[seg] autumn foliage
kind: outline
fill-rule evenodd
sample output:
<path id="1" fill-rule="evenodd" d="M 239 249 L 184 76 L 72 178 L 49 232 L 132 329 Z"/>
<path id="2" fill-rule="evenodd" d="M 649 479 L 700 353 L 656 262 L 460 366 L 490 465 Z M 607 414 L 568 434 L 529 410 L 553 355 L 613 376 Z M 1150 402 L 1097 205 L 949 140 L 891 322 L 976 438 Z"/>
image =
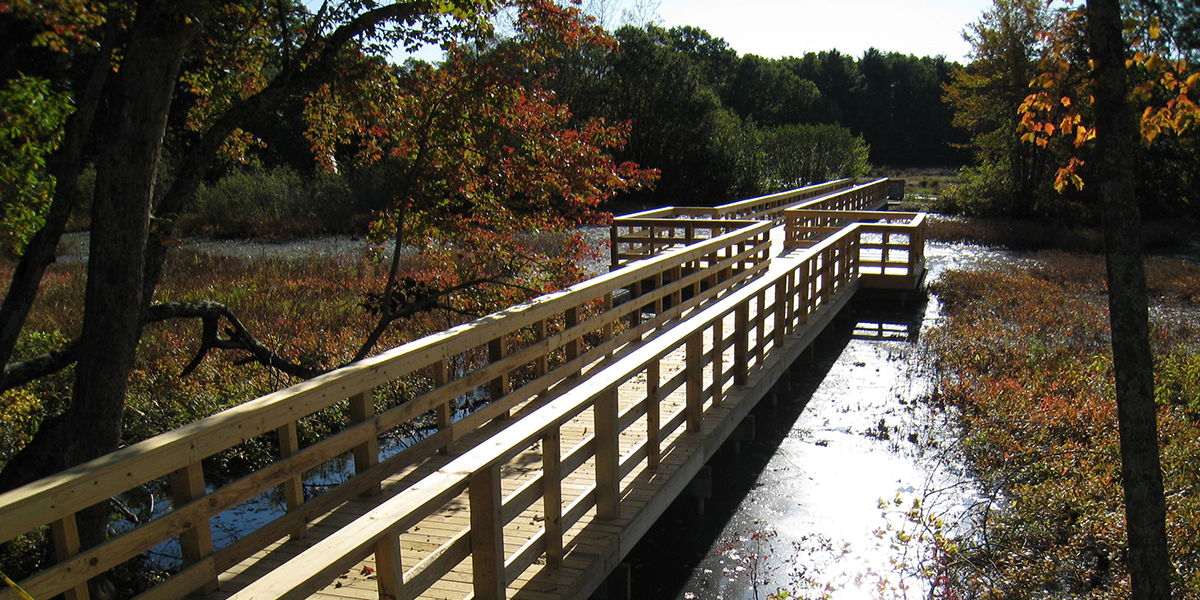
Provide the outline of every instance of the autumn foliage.
<path id="1" fill-rule="evenodd" d="M 1046 251 L 1022 266 L 991 265 L 979 270 L 949 272 L 933 286 L 948 319 L 927 337 L 941 377 L 935 401 L 960 413 L 962 453 L 985 491 L 974 521 L 954 541 L 945 543 L 950 574 L 938 591 L 945 597 L 1025 597 L 1061 593 L 1090 598 L 1129 598 L 1124 512 L 1107 311 L 1104 304 L 1104 267 L 1100 258 Z M 1172 587 L 1193 598 L 1200 582 L 1200 496 L 1195 492 L 1200 481 L 1200 404 L 1200 348 L 1195 343 L 1200 324 L 1195 312 L 1200 295 L 1200 270 L 1181 262 L 1153 258 L 1148 265 L 1148 285 L 1159 306 L 1153 330 L 1160 442 L 1168 505 L 1168 532 L 1176 574 Z"/>

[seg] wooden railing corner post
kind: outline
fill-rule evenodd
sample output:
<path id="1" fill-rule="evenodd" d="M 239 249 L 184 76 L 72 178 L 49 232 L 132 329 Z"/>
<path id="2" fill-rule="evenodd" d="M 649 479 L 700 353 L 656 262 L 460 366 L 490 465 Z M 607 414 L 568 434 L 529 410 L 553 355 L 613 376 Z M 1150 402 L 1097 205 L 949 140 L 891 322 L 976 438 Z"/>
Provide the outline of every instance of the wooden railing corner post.
<path id="1" fill-rule="evenodd" d="M 376 543 L 374 552 L 376 565 L 377 588 L 379 600 L 398 600 L 403 586 L 404 571 L 401 558 L 401 550 L 398 533 L 389 531 Z"/>

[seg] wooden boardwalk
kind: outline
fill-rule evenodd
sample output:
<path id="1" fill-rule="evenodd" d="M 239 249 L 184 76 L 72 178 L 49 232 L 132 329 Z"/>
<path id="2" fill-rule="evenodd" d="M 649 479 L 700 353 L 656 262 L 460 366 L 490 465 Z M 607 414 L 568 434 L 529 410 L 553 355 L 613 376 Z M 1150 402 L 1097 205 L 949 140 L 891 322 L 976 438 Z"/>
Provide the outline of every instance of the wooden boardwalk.
<path id="1" fill-rule="evenodd" d="M 662 455 L 656 468 L 641 460 L 621 480 L 620 515 L 615 519 L 597 519 L 595 507 L 576 515 L 571 506 L 595 503 L 587 497 L 595 492 L 595 458 L 583 461 L 563 477 L 564 521 L 575 521 L 565 532 L 562 565 L 551 567 L 542 559 L 518 575 L 508 587 L 508 597 L 543 600 L 581 597 L 595 589 L 699 471 L 754 405 L 773 387 L 786 368 L 829 321 L 825 318 L 804 332 L 793 334 L 786 349 L 771 348 L 761 370 L 752 356 L 748 362 L 758 377 L 744 385 L 723 384 L 719 406 L 710 398 L 704 403 L 705 430 L 699 435 L 684 432 L 685 394 L 683 387 L 660 399 L 661 430 L 672 432 L 662 440 Z M 217 600 L 229 598 L 248 584 L 380 504 L 384 500 L 450 463 L 455 454 L 440 454 L 385 481 L 380 494 L 352 501 L 314 521 L 304 538 L 279 542 L 221 576 L 221 590 L 208 597 Z M 448 506 L 399 536 L 403 570 L 411 572 L 454 539 L 466 539 L 471 529 L 466 492 Z M 619 387 L 621 420 L 636 419 L 636 423 L 621 434 L 620 454 L 624 458 L 636 454 L 646 436 L 646 416 L 635 411 L 646 396 L 646 377 L 642 375 Z M 312 598 L 378 599 L 377 568 L 374 555 L 345 572 Z M 539 445 L 518 455 L 501 468 L 503 495 L 508 498 L 538 485 L 545 457 Z M 546 513 L 542 499 L 504 525 L 505 554 L 511 557 L 537 541 Z M 469 555 L 447 576 L 432 584 L 419 598 L 458 600 L 472 595 L 472 564 Z M 591 440 L 597 426 L 589 410 L 571 420 L 561 431 L 562 454 L 568 457 Z M 771 272 L 782 273 L 796 266 L 784 251 L 782 226 L 773 231 Z M 666 381 L 681 375 L 687 365 L 682 348 L 668 355 L 662 362 L 660 377 Z M 514 411 L 513 422 L 546 402 L 532 401 Z M 503 421 L 474 435 L 482 441 L 504 425 Z M 722 364 L 734 363 L 734 347 L 724 348 Z M 704 352 L 713 352 L 712 330 L 704 336 Z M 735 326 L 733 315 L 727 316 L 721 327 L 730 332 Z M 713 381 L 713 367 L 704 369 L 706 389 Z M 767 320 L 764 337 L 773 337 L 773 328 Z M 774 289 L 767 289 L 767 303 L 774 303 Z M 478 441 L 467 437 L 461 445 L 469 448 Z"/>
<path id="2" fill-rule="evenodd" d="M 321 598 L 580 599 L 593 592 L 816 337 L 860 287 L 914 288 L 923 276 L 924 214 L 879 212 L 886 180 L 832 182 L 714 208 L 670 207 L 615 219 L 612 231 L 614 265 L 620 269 L 413 342 L 125 448 L 0 496 L 0 542 L 44 527 L 55 540 L 55 562 L 19 582 L 33 597 L 90 600 L 89 581 L 174 539 L 184 563 L 177 573 L 141 594 L 136 600 L 171 600 L 188 596 L 224 600 Z M 166 484 L 172 508 L 92 548 L 80 548 L 75 514 L 87 507 L 143 486 Z M 213 544 L 212 520 L 271 490 L 282 491 L 287 511 L 222 548 Z M 278 459 L 239 479 L 214 486 L 205 481 L 203 462 L 254 438 L 277 447 Z M 319 411 L 343 410 L 350 421 L 343 430 L 301 448 L 296 424 Z M 352 454 L 355 473 L 318 496 L 305 495 L 304 473 Z M 380 456 L 379 441 L 398 428 L 420 423 L 429 436 L 394 455 Z M 413 386 L 415 397 L 375 410 L 394 381 Z M 451 419 L 456 401 L 477 396 L 491 400 L 466 417 Z M 0 588 L 0 600 L 18 600 L 15 590 Z"/>

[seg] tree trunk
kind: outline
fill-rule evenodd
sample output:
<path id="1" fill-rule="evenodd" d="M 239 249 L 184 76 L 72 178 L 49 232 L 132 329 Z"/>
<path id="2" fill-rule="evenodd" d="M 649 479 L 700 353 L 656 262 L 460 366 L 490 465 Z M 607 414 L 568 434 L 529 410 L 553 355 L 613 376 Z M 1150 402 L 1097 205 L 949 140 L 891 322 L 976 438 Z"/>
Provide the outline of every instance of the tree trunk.
<path id="1" fill-rule="evenodd" d="M 1171 567 L 1165 529 L 1165 503 L 1158 442 L 1151 348 L 1149 338 L 1146 284 L 1140 233 L 1140 217 L 1133 191 L 1133 161 L 1134 115 L 1127 102 L 1126 48 L 1122 35 L 1120 0 L 1089 0 L 1088 37 L 1096 84 L 1095 105 L 1097 140 L 1102 158 L 1100 190 L 1104 216 L 1108 291 L 1122 464 L 1122 483 L 1125 495 L 1129 556 L 1128 560 L 1133 599 L 1169 600 Z"/>
<path id="2" fill-rule="evenodd" d="M 92 223 L 86 297 L 72 406 L 58 418 L 44 423 L 33 440 L 6 465 L 0 485 L 9 489 L 113 451 L 118 447 L 128 376 L 133 366 L 144 309 L 142 294 L 143 257 L 148 233 L 154 179 L 171 100 L 183 52 L 198 27 L 196 18 L 186 18 L 178 11 L 187 3 L 141 0 L 118 73 L 107 97 L 112 112 L 98 161 Z M 80 535 L 83 546 L 97 545 L 105 536 L 106 506 L 80 514 Z"/>

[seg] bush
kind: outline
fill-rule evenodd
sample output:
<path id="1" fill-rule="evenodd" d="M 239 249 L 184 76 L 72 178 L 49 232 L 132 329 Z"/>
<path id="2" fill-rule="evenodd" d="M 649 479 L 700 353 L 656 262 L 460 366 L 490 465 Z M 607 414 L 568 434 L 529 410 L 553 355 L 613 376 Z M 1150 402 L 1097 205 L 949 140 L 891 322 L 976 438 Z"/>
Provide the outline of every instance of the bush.
<path id="1" fill-rule="evenodd" d="M 201 235 L 220 238 L 236 238 L 255 237 L 278 238 L 300 237 L 317 233 L 336 233 L 349 231 L 365 220 L 358 219 L 350 189 L 342 176 L 331 174 L 304 176 L 287 167 L 277 167 L 270 170 L 249 170 L 236 172 L 216 182 L 201 187 L 192 206 L 179 221 L 180 232 L 186 235 Z"/>
<path id="2" fill-rule="evenodd" d="M 785 125 L 760 132 L 760 144 L 763 157 L 763 186 L 767 191 L 785 190 L 834 179 L 866 176 L 869 170 L 869 148 L 862 138 L 851 134 L 848 129 L 833 125 Z"/>

